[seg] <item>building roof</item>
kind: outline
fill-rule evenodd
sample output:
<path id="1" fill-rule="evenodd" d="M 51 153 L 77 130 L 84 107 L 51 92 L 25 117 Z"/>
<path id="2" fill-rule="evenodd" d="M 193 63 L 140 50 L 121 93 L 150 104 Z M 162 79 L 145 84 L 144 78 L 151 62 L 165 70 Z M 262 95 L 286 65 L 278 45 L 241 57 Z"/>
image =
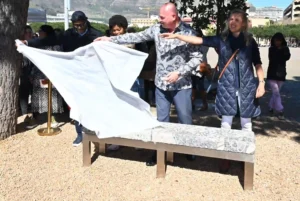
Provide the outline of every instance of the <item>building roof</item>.
<path id="1" fill-rule="evenodd" d="M 47 22 L 46 13 L 47 12 L 41 9 L 33 8 L 29 8 L 28 11 L 28 16 L 27 21 L 28 23 L 37 22 Z"/>

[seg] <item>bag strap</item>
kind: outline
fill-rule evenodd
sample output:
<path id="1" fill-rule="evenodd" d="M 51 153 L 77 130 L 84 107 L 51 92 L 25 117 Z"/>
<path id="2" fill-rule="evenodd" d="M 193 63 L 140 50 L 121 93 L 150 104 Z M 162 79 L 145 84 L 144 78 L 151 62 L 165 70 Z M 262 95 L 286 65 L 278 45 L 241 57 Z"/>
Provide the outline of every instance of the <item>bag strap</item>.
<path id="1" fill-rule="evenodd" d="M 218 79 L 222 79 L 221 78 L 223 75 L 225 71 L 233 59 L 239 51 L 239 49 L 237 49 L 232 55 L 224 67 L 220 74 Z"/>

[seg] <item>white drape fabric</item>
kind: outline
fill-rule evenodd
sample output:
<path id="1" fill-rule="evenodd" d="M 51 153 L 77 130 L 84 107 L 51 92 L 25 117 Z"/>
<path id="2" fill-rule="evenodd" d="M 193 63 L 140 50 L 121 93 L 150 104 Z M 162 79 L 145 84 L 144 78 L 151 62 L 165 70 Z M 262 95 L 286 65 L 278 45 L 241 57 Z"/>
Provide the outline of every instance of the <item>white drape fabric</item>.
<path id="1" fill-rule="evenodd" d="M 137 96 L 139 94 L 129 91 L 140 72 L 148 55 L 110 42 L 96 42 L 68 53 L 48 51 L 29 47 L 16 40 L 18 46 L 17 50 L 33 62 L 51 81 L 71 108 L 70 118 L 78 121 L 85 127 L 96 132 L 97 136 L 100 138 L 119 137 L 126 134 L 156 127 L 160 125 L 158 121 L 152 116 L 149 105 Z"/>

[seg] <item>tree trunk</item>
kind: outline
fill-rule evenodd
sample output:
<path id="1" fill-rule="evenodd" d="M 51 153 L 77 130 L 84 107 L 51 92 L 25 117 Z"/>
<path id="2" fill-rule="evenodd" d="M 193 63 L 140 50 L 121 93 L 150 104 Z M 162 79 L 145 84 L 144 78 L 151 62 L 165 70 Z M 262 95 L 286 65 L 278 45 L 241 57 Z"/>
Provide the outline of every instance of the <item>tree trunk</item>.
<path id="1" fill-rule="evenodd" d="M 14 40 L 20 38 L 27 20 L 28 8 L 29 4 L 29 0 L 1 0 L 0 3 L 0 61 L 0 141 L 16 133 L 17 118 L 18 98 L 19 78 L 19 74 L 21 66 L 21 55 L 17 53 Z"/>
<path id="2" fill-rule="evenodd" d="M 225 20 L 226 20 L 224 17 L 224 0 L 216 0 L 217 11 L 216 15 L 217 17 L 216 19 L 217 23 L 217 27 L 216 32 L 218 36 L 223 30 L 223 26 L 221 25 L 225 24 Z"/>

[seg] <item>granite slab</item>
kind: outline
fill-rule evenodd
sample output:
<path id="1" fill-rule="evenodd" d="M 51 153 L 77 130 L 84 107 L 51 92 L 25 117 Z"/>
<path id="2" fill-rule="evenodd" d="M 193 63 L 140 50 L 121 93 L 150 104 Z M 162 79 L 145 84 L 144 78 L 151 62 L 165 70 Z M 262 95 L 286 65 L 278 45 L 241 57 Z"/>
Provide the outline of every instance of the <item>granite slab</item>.
<path id="1" fill-rule="evenodd" d="M 212 149 L 222 151 L 234 152 L 238 153 L 253 154 L 255 153 L 255 136 L 253 132 L 246 131 L 225 129 L 210 127 L 191 125 L 187 125 L 175 123 L 162 123 L 160 127 L 158 127 L 124 135 L 121 138 L 136 140 L 139 140 L 147 142 L 161 143 L 178 145 L 201 148 Z M 91 131 L 85 130 L 85 134 L 95 134 Z"/>

